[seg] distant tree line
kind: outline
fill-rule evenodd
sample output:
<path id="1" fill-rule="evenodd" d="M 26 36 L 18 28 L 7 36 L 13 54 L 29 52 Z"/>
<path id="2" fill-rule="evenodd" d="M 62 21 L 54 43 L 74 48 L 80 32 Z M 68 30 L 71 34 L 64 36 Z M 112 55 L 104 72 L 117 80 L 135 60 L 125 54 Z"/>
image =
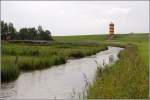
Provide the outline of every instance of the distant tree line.
<path id="1" fill-rule="evenodd" d="M 38 26 L 38 29 L 37 29 L 34 27 L 28 28 L 24 27 L 26 28 L 22 28 L 17 32 L 12 23 L 8 23 L 10 24 L 3 22 L 5 21 L 1 21 L 1 39 L 4 40 L 53 40 L 51 34 L 52 33 L 48 30 L 43 30 L 42 26 Z"/>

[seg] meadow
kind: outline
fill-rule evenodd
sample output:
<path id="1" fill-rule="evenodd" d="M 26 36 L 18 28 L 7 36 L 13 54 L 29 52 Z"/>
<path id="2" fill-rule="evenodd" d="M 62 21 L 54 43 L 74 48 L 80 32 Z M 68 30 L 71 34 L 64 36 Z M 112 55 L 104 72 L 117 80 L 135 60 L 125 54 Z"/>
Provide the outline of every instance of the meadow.
<path id="1" fill-rule="evenodd" d="M 107 35 L 98 35 L 64 36 L 57 36 L 53 37 L 55 41 L 51 43 L 45 44 L 20 43 L 16 43 L 2 42 L 1 51 L 1 61 L 2 65 L 1 70 L 1 81 L 6 82 L 14 80 L 19 76 L 20 72 L 27 71 L 31 71 L 39 69 L 49 68 L 54 65 L 57 65 L 66 63 L 67 59 L 71 59 L 83 57 L 88 56 L 95 54 L 100 51 L 106 49 L 107 45 L 117 46 L 126 48 L 119 55 L 120 60 L 115 63 L 114 65 L 110 65 L 108 69 L 107 65 L 106 68 L 100 75 L 100 69 L 97 69 L 96 77 L 94 81 L 88 88 L 87 94 L 87 98 L 92 99 L 145 99 L 149 98 L 149 54 L 148 41 L 149 33 L 138 33 L 136 34 L 116 34 L 113 40 L 107 40 Z"/>

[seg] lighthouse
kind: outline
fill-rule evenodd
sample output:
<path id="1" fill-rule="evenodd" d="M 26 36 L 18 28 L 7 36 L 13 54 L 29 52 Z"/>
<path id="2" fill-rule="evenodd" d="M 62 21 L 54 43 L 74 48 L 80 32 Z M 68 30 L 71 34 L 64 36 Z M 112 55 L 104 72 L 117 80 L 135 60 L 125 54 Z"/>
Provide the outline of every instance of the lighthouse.
<path id="1" fill-rule="evenodd" d="M 109 25 L 109 34 L 108 39 L 112 39 L 114 36 L 114 23 L 111 22 Z"/>

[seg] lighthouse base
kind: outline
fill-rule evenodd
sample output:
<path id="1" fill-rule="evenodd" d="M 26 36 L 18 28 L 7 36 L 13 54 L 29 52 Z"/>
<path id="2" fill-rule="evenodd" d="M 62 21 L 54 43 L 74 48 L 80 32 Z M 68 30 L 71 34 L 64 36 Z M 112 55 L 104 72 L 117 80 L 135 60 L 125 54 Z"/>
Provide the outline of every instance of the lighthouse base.
<path id="1" fill-rule="evenodd" d="M 108 40 L 112 40 L 114 38 L 114 34 L 110 34 L 108 37 Z"/>

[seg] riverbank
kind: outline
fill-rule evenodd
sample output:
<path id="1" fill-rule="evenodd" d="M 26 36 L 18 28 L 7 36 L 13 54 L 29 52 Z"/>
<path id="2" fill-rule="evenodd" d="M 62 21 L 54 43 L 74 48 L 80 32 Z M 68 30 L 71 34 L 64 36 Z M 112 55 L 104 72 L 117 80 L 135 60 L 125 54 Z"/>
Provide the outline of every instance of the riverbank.
<path id="1" fill-rule="evenodd" d="M 119 44 L 123 45 L 132 44 L 131 47 L 126 48 L 120 55 L 120 60 L 114 65 L 110 67 L 105 71 L 104 71 L 102 76 L 97 76 L 97 77 L 94 84 L 93 85 L 89 87 L 88 96 L 89 100 L 91 98 L 96 99 L 103 98 L 111 99 L 111 98 L 115 99 L 120 98 L 120 99 L 124 98 L 129 99 L 145 99 L 149 98 L 149 44 L 149 33 L 137 33 L 133 34 L 116 34 L 113 40 L 109 41 L 107 41 L 107 35 L 97 35 L 77 36 L 71 36 L 57 37 L 53 37 L 56 39 L 60 41 L 81 41 L 96 42 L 105 43 L 110 45 L 111 43 L 115 44 Z M 97 74 L 99 73 L 98 71 Z"/>
<path id="2" fill-rule="evenodd" d="M 94 82 L 95 83 L 90 86 L 89 87 L 88 94 L 88 98 L 91 99 L 143 99 L 148 98 L 148 90 L 149 92 L 148 85 L 148 68 L 143 62 L 143 60 L 140 55 L 138 55 L 139 50 L 138 49 L 136 45 L 127 45 L 125 50 L 124 50 L 119 54 L 120 60 L 115 64 L 106 69 L 101 73 L 98 69 L 96 78 Z"/>
<path id="3" fill-rule="evenodd" d="M 123 51 L 122 51 L 120 55 L 120 59 L 118 62 L 107 69 L 106 69 L 100 77 L 99 72 L 100 71 L 97 71 L 97 75 L 94 84 L 89 87 L 88 94 L 88 98 L 91 99 L 91 98 L 98 99 L 143 99 L 148 99 L 149 97 L 149 61 L 148 42 L 148 38 L 149 34 L 139 34 L 135 35 L 125 35 L 121 37 L 121 35 L 116 37 L 114 40 L 115 42 L 119 42 L 122 44 L 126 44 L 127 46 L 127 48 Z"/>
<path id="4" fill-rule="evenodd" d="M 43 45 L 43 44 L 22 43 L 3 42 L 2 43 L 2 48 L 1 55 L 2 53 L 1 60 L 1 65 L 2 63 L 1 70 L 1 82 L 7 82 L 12 81 L 17 79 L 21 71 L 28 71 L 39 70 L 47 68 L 49 68 L 54 65 L 58 65 L 66 63 L 66 62 L 68 59 L 77 58 L 81 58 L 87 56 L 89 56 L 95 54 L 100 51 L 106 49 L 106 45 L 104 44 L 99 44 L 81 43 L 60 43 L 55 42 L 50 44 Z"/>

